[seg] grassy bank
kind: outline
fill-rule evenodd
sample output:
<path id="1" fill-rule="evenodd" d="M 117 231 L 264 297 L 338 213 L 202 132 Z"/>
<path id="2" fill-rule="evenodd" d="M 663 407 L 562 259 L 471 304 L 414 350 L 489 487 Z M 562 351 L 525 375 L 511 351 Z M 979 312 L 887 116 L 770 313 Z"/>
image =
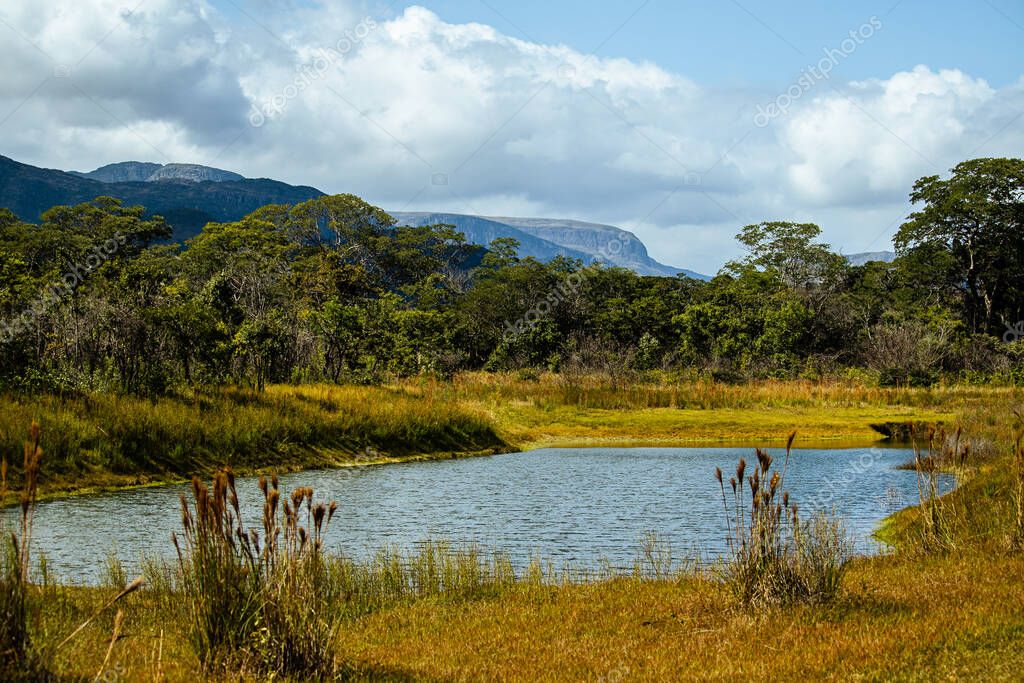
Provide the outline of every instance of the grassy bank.
<path id="1" fill-rule="evenodd" d="M 868 444 L 881 438 L 872 424 L 909 421 L 952 423 L 963 407 L 1005 400 L 1014 393 L 1012 389 L 968 387 L 924 389 L 870 387 L 851 383 L 790 381 L 732 385 L 701 381 L 675 382 L 660 377 L 619 386 L 600 376 L 566 379 L 552 374 L 525 379 L 515 375 L 466 374 L 447 389 L 455 401 L 489 416 L 499 434 L 507 441 L 522 448 L 599 445 L 681 445 L 725 443 L 738 444 L 782 443 L 794 428 L 800 429 L 801 444 Z M 428 394 L 439 390 L 438 385 L 428 384 L 420 389 Z"/>
<path id="2" fill-rule="evenodd" d="M 478 452 L 508 450 L 485 416 L 443 400 L 439 394 L 414 394 L 397 387 L 276 387 L 259 394 L 239 389 L 151 400 L 99 394 L 63 398 L 52 396 L 0 396 L 0 448 L 5 453 L 18 453 L 28 424 L 37 419 L 42 426 L 47 456 L 43 463 L 42 494 L 47 495 L 175 481 L 229 466 L 239 472 L 282 471 Z"/>
<path id="3" fill-rule="evenodd" d="M 867 444 L 880 438 L 872 424 L 908 421 L 952 423 L 958 410 L 1007 398 L 1012 390 L 962 387 L 931 389 L 882 389 L 842 383 L 772 382 L 736 386 L 702 382 L 673 382 L 661 377 L 619 386 L 602 377 L 566 379 L 548 375 L 532 378 L 478 373 L 462 375 L 450 383 L 421 380 L 377 387 L 273 386 L 262 394 L 236 388 L 152 400 L 100 394 L 65 397 L 0 395 L 0 450 L 16 452 L 29 422 L 40 421 L 48 448 L 42 487 L 44 496 L 169 482 L 231 466 L 238 472 L 283 471 L 553 446 L 614 445 L 768 444 L 781 442 L 796 425 L 803 444 Z"/>
<path id="4" fill-rule="evenodd" d="M 734 606 L 724 588 L 709 579 L 689 578 L 656 581 L 629 578 L 549 587 L 527 582 L 461 596 L 438 596 L 415 599 L 346 620 L 337 642 L 341 665 L 359 680 L 656 681 L 687 679 L 747 679 L 1014 680 L 1024 662 L 1024 591 L 1018 589 L 1024 558 L 960 554 L 933 558 L 880 558 L 857 561 L 848 574 L 846 591 L 834 605 L 793 607 L 756 615 Z M 131 596 L 123 605 L 128 632 L 105 669 L 124 681 L 190 680 L 198 664 L 185 639 L 182 614 L 158 592 L 150 590 Z M 96 610 L 116 590 L 53 588 L 38 627 L 57 638 Z M 73 640 L 57 659 L 57 671 L 69 676 L 95 677 L 101 666 L 114 623 L 108 613 Z"/>

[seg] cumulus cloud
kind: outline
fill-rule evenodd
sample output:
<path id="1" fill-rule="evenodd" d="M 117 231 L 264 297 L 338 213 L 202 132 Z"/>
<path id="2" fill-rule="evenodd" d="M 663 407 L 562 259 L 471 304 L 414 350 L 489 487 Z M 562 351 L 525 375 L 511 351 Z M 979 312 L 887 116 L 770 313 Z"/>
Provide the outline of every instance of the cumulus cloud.
<path id="1" fill-rule="evenodd" d="M 427 9 L 411 7 L 395 18 L 365 17 L 355 3 L 277 4 L 224 13 L 201 0 L 149 0 L 133 8 L 122 0 L 55 0 L 46 3 L 8 2 L 0 12 L 10 68 L 0 74 L 0 152 L 33 164 L 82 170 L 125 159 L 203 163 L 337 192 L 354 192 L 387 208 L 562 217 L 612 223 L 637 232 L 660 261 L 710 271 L 735 254 L 733 236 L 745 222 L 787 218 L 819 221 L 834 244 L 848 251 L 882 247 L 906 208 L 906 196 L 915 178 L 941 172 L 967 156 L 1022 155 L 1024 136 L 1012 120 L 1024 107 L 1024 82 L 998 90 L 966 73 L 921 67 L 870 81 L 819 84 L 767 127 L 755 126 L 755 113 L 766 92 L 710 89 L 652 63 L 590 56 L 563 45 L 541 45 L 509 36 L 487 25 L 449 23 Z"/>

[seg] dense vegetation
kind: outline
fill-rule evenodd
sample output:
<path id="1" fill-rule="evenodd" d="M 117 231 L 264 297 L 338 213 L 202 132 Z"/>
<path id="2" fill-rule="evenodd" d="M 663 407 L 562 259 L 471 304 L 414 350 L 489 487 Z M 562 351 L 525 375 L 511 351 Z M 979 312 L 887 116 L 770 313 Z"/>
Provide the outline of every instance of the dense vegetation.
<path id="1" fill-rule="evenodd" d="M 7 388 L 67 392 L 102 390 L 152 396 L 226 384 L 377 382 L 390 378 L 429 374 L 445 377 L 462 370 L 547 369 L 570 375 L 596 370 L 621 379 L 653 368 L 723 379 L 810 377 L 857 372 L 883 384 L 930 384 L 945 376 L 1018 382 L 1024 377 L 1022 344 L 1017 342 L 1024 302 L 1024 160 L 978 159 L 957 165 L 949 179 L 922 178 L 910 195 L 918 207 L 896 236 L 897 261 L 853 266 L 820 241 L 818 226 L 770 221 L 745 227 L 738 236 L 749 256 L 726 266 L 712 281 L 637 276 L 629 271 L 559 259 L 549 263 L 517 258 L 514 241 L 497 239 L 487 250 L 469 244 L 449 226 L 402 227 L 384 212 L 350 195 L 317 198 L 294 206 L 269 205 L 234 223 L 211 223 L 185 246 L 164 244 L 170 233 L 164 220 L 108 198 L 47 211 L 36 226 L 0 209 L 0 376 Z"/>

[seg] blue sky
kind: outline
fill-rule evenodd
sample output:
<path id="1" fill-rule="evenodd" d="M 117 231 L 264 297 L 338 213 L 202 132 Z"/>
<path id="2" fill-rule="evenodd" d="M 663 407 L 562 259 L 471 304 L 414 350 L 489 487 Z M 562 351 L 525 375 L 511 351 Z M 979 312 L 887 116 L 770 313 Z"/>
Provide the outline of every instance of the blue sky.
<path id="1" fill-rule="evenodd" d="M 819 223 L 827 241 L 844 254 L 891 248 L 891 238 L 913 208 L 907 198 L 915 181 L 979 156 L 1024 157 L 1024 0 L 871 0 L 859 2 L 728 0 L 713 2 L 541 0 L 159 0 L 5 0 L 0 6 L 7 69 L 0 71 L 0 153 L 38 166 L 84 170 L 123 160 L 197 163 L 339 193 L 352 192 L 385 209 L 575 219 L 616 225 L 636 233 L 660 262 L 709 273 L 741 253 L 734 237 L 744 225 L 770 219 Z M 828 51 L 838 52 L 827 78 L 806 76 Z"/>
<path id="2" fill-rule="evenodd" d="M 872 15 L 881 19 L 885 27 L 872 42 L 871 49 L 842 64 L 835 74 L 847 79 L 881 77 L 925 63 L 933 68 L 958 68 L 985 79 L 996 87 L 1018 80 L 1024 60 L 1024 2 L 1003 0 L 898 0 L 865 1 L 729 0 L 710 1 L 649 0 L 590 1 L 586 0 L 424 0 L 418 3 L 394 2 L 392 14 L 414 4 L 427 7 L 451 23 L 479 22 L 491 25 L 508 34 L 547 44 L 564 43 L 587 54 L 600 46 L 600 56 L 649 60 L 710 87 L 781 86 L 820 55 L 822 48 L 833 46 Z"/>

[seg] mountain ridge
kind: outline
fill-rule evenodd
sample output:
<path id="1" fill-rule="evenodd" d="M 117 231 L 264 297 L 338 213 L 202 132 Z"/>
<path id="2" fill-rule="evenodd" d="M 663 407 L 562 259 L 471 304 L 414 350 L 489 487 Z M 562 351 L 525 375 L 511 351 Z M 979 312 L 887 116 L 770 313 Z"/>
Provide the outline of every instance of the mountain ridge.
<path id="1" fill-rule="evenodd" d="M 326 194 L 314 187 L 293 185 L 270 179 L 250 179 L 229 171 L 193 164 L 161 164 L 131 161 L 108 164 L 87 173 L 34 167 L 0 155 L 0 203 L 26 221 L 37 222 L 44 211 L 54 206 L 88 202 L 100 196 L 112 196 L 128 204 L 144 206 L 148 215 L 162 215 L 174 231 L 174 241 L 183 241 L 198 234 L 206 223 L 237 220 L 267 204 L 297 204 Z M 711 279 L 699 273 L 662 264 L 651 257 L 642 241 L 634 233 L 609 225 L 562 219 L 493 217 L 437 212 L 392 212 L 395 219 L 413 225 L 445 223 L 454 225 L 471 243 L 487 246 L 498 237 L 510 237 L 520 242 L 520 255 L 547 261 L 560 256 L 589 264 L 599 261 L 608 265 L 627 268 L 641 275 L 674 276 L 681 274 L 702 279 Z"/>

